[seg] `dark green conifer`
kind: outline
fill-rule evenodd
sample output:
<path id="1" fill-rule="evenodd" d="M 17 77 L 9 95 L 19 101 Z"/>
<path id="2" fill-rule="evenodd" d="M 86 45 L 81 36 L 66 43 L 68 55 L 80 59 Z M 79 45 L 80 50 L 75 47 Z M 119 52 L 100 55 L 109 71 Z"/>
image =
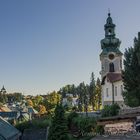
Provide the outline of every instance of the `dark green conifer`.
<path id="1" fill-rule="evenodd" d="M 125 89 L 123 93 L 125 103 L 130 106 L 133 107 L 140 106 L 140 33 L 138 33 L 138 38 L 135 38 L 134 41 L 134 47 L 129 47 L 131 48 L 126 49 L 124 56 L 125 57 L 124 64 L 124 70 L 123 74 L 124 82 L 124 89 Z"/>
<path id="2" fill-rule="evenodd" d="M 94 110 L 95 104 L 95 87 L 96 89 L 95 82 L 94 74 L 92 71 L 91 75 L 91 79 L 89 87 L 89 104 L 92 105 L 93 110 Z"/>
<path id="3" fill-rule="evenodd" d="M 49 130 L 48 140 L 69 140 L 68 131 L 67 122 L 65 116 L 64 107 L 63 109 L 62 105 L 57 105 L 55 111 L 55 115 L 53 119 L 52 124 Z"/>

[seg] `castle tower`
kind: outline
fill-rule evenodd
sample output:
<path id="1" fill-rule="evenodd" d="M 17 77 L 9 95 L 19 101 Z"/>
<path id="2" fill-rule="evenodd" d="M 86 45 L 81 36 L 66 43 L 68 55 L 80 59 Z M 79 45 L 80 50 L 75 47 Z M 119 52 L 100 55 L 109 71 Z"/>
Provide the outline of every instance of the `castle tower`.
<path id="1" fill-rule="evenodd" d="M 120 47 L 121 42 L 117 37 L 116 39 L 115 28 L 116 25 L 114 24 L 110 13 L 108 13 L 108 17 L 107 18 L 106 23 L 104 26 L 105 34 L 105 38 L 101 40 L 101 47 L 102 51 L 100 55 L 101 67 L 101 73 L 100 71 L 102 82 L 102 104 L 105 105 L 109 105 L 115 103 L 115 102 L 121 105 L 123 105 L 123 100 L 122 93 L 123 89 L 122 74 L 122 55 L 123 55 L 119 49 Z"/>

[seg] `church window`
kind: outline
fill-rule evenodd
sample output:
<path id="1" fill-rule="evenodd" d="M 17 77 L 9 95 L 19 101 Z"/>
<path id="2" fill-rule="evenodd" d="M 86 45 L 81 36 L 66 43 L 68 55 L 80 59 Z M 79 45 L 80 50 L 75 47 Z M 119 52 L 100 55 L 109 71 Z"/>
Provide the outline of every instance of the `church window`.
<path id="1" fill-rule="evenodd" d="M 108 31 L 108 35 L 111 35 L 112 32 L 110 28 Z"/>
<path id="2" fill-rule="evenodd" d="M 109 33 L 111 33 L 111 29 L 109 29 Z"/>
<path id="3" fill-rule="evenodd" d="M 108 88 L 106 88 L 106 97 L 109 97 L 108 90 Z"/>
<path id="4" fill-rule="evenodd" d="M 115 64 L 111 63 L 109 65 L 109 72 L 114 72 L 114 65 Z"/>
<path id="5" fill-rule="evenodd" d="M 115 96 L 117 96 L 117 87 L 115 87 Z"/>

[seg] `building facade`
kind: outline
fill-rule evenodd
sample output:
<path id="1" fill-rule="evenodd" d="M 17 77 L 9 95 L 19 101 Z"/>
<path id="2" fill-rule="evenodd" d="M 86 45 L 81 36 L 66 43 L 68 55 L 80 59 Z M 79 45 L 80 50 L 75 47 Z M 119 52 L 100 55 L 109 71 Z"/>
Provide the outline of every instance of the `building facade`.
<path id="1" fill-rule="evenodd" d="M 122 95 L 123 88 L 122 73 L 122 57 L 123 55 L 119 48 L 120 48 L 121 41 L 117 38 L 116 39 L 115 28 L 116 25 L 114 24 L 110 14 L 109 12 L 107 18 L 106 23 L 104 26 L 105 34 L 105 38 L 101 40 L 101 47 L 102 51 L 100 55 L 101 67 L 101 73 L 100 71 L 102 82 L 102 105 L 110 105 L 114 103 L 118 103 L 120 106 L 124 106 L 124 103 Z"/>

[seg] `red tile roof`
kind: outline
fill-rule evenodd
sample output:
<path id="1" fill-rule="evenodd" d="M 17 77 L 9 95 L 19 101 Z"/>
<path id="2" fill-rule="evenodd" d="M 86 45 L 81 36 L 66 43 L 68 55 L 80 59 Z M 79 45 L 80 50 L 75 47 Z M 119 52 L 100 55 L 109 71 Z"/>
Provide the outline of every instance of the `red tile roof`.
<path id="1" fill-rule="evenodd" d="M 117 81 L 121 81 L 122 79 L 122 74 L 121 73 L 117 73 L 111 72 L 109 73 L 105 76 L 103 77 L 102 81 L 102 85 L 104 84 L 106 77 L 107 79 L 110 83 L 112 83 Z"/>

